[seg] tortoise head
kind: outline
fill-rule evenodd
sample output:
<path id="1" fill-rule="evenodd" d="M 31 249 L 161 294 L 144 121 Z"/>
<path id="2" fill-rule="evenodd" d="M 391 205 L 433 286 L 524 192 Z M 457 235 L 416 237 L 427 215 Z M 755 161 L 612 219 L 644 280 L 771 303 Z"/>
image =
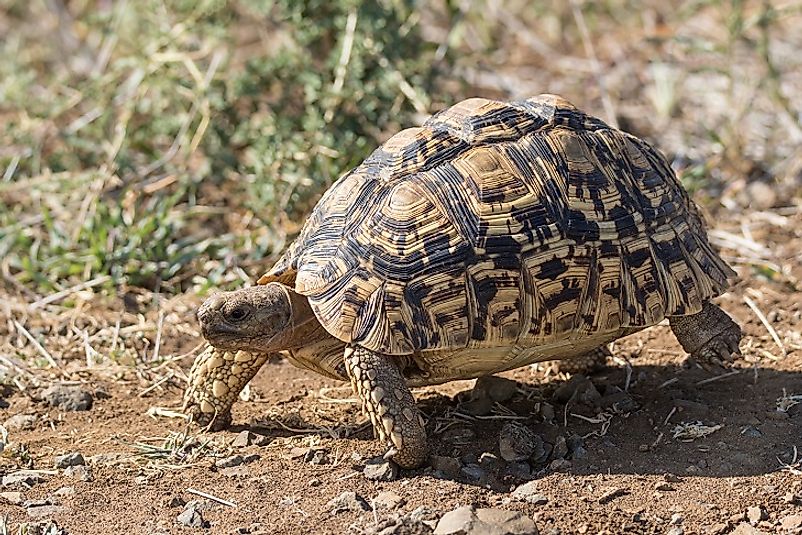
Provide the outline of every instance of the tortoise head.
<path id="1" fill-rule="evenodd" d="M 270 283 L 212 295 L 202 304 L 197 314 L 203 336 L 211 345 L 221 350 L 232 351 L 240 350 L 258 352 L 265 352 L 282 350 L 287 338 L 292 334 L 293 307 L 287 289 L 279 283 Z"/>

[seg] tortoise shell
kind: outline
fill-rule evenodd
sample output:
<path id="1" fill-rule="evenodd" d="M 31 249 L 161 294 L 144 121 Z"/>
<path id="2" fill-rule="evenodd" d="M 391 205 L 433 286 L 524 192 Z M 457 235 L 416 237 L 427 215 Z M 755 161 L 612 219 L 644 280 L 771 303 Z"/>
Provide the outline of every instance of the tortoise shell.
<path id="1" fill-rule="evenodd" d="M 297 239 L 260 282 L 282 281 L 307 297 L 320 323 L 337 339 L 391 355 L 407 355 L 430 351 L 510 347 L 601 344 L 627 332 L 657 323 L 667 316 L 699 313 L 705 301 L 723 292 L 733 272 L 709 246 L 699 214 L 664 157 L 647 143 L 582 112 L 558 96 L 544 95 L 508 103 L 478 98 L 467 99 L 430 117 L 422 126 L 400 131 L 361 164 L 335 182 L 319 201 Z"/>

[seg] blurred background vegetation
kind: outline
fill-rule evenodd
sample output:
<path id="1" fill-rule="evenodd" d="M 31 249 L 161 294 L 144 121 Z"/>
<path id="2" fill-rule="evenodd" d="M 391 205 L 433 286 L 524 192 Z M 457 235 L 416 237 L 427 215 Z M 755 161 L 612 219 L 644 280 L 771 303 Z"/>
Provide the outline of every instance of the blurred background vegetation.
<path id="1" fill-rule="evenodd" d="M 264 271 L 298 230 L 317 198 L 341 174 L 357 164 L 394 131 L 421 123 L 429 114 L 470 95 L 514 99 L 545 92 L 560 93 L 580 107 L 657 144 L 670 158 L 686 184 L 709 212 L 777 209 L 799 203 L 802 169 L 802 1 L 625 0 L 588 1 L 462 0 L 417 3 L 404 0 L 355 1 L 223 0 L 0 0 L 0 272 L 5 289 L 33 300 L 84 283 L 115 292 L 133 287 L 168 294 L 237 286 Z"/>

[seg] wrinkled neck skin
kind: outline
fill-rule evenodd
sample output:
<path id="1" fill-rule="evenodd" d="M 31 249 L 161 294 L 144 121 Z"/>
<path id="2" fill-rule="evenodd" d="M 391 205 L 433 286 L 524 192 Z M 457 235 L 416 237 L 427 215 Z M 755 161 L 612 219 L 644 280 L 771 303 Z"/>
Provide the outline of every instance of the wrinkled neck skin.
<path id="1" fill-rule="evenodd" d="M 304 347 L 314 342 L 330 337 L 328 333 L 319 322 L 313 312 L 307 298 L 282 285 L 284 291 L 290 303 L 291 317 L 285 335 L 276 343 L 282 347 L 272 347 L 272 351 L 292 350 Z"/>

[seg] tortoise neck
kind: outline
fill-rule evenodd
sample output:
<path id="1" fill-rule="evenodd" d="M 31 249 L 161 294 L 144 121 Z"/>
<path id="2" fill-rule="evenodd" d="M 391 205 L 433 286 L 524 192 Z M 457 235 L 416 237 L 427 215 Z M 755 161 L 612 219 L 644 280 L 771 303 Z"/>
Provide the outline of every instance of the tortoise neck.
<path id="1" fill-rule="evenodd" d="M 307 298 L 291 289 L 286 288 L 291 307 L 290 333 L 282 349 L 290 350 L 300 348 L 317 341 L 322 340 L 331 336 L 320 323 L 312 310 Z"/>

